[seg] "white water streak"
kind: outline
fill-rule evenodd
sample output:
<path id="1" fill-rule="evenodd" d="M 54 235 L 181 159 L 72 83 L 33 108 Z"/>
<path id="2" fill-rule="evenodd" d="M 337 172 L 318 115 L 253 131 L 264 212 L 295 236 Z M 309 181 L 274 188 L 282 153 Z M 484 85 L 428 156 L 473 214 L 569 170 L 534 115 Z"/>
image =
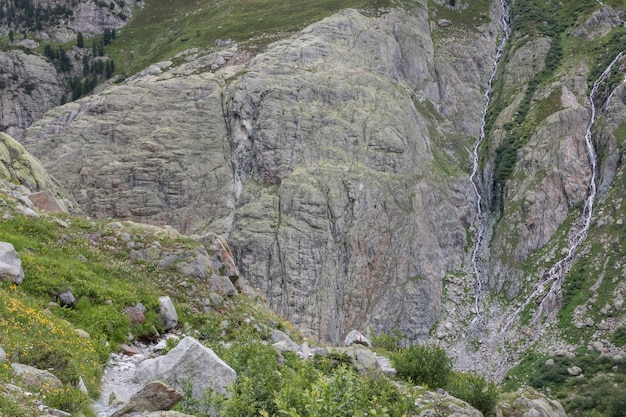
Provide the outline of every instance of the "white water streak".
<path id="1" fill-rule="evenodd" d="M 517 319 L 519 315 L 530 303 L 536 297 L 544 293 L 546 285 L 551 284 L 550 289 L 543 297 L 530 323 L 535 324 L 543 313 L 545 305 L 556 297 L 562 285 L 566 273 L 571 265 L 576 251 L 585 238 L 589 229 L 593 213 L 593 207 L 597 193 L 596 185 L 597 165 L 597 156 L 592 139 L 592 129 L 596 120 L 596 96 L 601 84 L 608 78 L 613 67 L 623 57 L 623 52 L 620 52 L 593 84 L 589 97 L 591 108 L 591 116 L 586 128 L 585 141 L 591 168 L 591 177 L 589 183 L 589 193 L 582 211 L 578 224 L 583 224 L 570 240 L 567 255 L 562 258 L 551 267 L 544 279 L 537 284 L 533 291 L 519 307 L 510 315 L 500 332 L 506 332 Z M 605 108 L 612 96 L 612 92 L 604 106 L 601 110 Z"/>
<path id="2" fill-rule="evenodd" d="M 502 12 L 501 22 L 503 29 L 503 34 L 497 49 L 486 91 L 480 129 L 480 135 L 473 148 L 471 155 L 473 166 L 472 172 L 470 178 L 476 197 L 477 219 L 476 226 L 477 234 L 474 247 L 471 256 L 471 261 L 476 280 L 474 307 L 477 319 L 482 321 L 482 316 L 480 310 L 480 299 L 483 293 L 483 286 L 479 264 L 479 252 L 485 232 L 485 225 L 483 217 L 482 202 L 482 198 L 477 179 L 479 167 L 479 149 L 485 137 L 485 132 L 487 113 L 490 103 L 493 85 L 493 83 L 497 74 L 498 66 L 504 52 L 505 47 L 510 35 L 509 14 L 509 10 L 505 0 L 501 0 Z"/>

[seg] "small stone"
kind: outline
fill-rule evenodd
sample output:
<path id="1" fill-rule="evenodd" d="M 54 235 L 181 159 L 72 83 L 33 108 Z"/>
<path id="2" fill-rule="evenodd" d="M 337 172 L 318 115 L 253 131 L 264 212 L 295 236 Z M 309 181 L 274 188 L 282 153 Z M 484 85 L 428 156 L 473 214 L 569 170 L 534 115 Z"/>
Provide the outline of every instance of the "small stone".
<path id="1" fill-rule="evenodd" d="M 0 345 L 0 364 L 8 362 L 7 361 L 6 352 L 4 350 Z"/>
<path id="2" fill-rule="evenodd" d="M 83 379 L 81 378 L 83 377 L 79 377 L 79 381 L 78 382 L 77 387 L 80 391 L 84 393 L 88 393 L 88 391 Z"/>
<path id="3" fill-rule="evenodd" d="M 55 222 L 60 226 L 64 228 L 70 227 L 69 226 L 69 224 L 65 221 L 61 219 L 55 218 Z"/>
<path id="4" fill-rule="evenodd" d="M 147 311 L 146 307 L 141 304 L 142 303 L 138 303 L 134 306 L 130 307 L 126 307 L 124 310 L 125 314 L 129 317 L 131 325 L 144 324 L 146 320 L 145 317 L 145 312 Z"/>
<path id="5" fill-rule="evenodd" d="M 75 333 L 81 338 L 86 339 L 90 339 L 90 334 L 84 330 L 79 328 L 77 328 L 76 330 L 75 328 Z"/>
<path id="6" fill-rule="evenodd" d="M 135 348 L 126 344 L 120 344 L 119 346 L 122 352 L 127 355 L 131 356 L 139 354 L 140 352 Z"/>
<path id="7" fill-rule="evenodd" d="M 439 19 L 437 23 L 439 27 L 448 27 L 452 26 L 452 22 L 450 20 L 444 19 Z"/>
<path id="8" fill-rule="evenodd" d="M 120 400 L 115 393 L 116 392 L 111 392 L 110 396 L 109 394 L 108 405 L 111 406 L 115 406 L 123 404 L 123 401 Z"/>
<path id="9" fill-rule="evenodd" d="M 580 367 L 576 366 L 571 366 L 573 367 L 567 368 L 567 371 L 570 376 L 578 376 L 582 374 L 582 370 Z"/>
<path id="10" fill-rule="evenodd" d="M 604 348 L 604 344 L 603 343 L 599 341 L 594 341 L 596 342 L 592 342 L 591 345 L 593 349 L 594 350 L 601 353 L 602 352 Z"/>
<path id="11" fill-rule="evenodd" d="M 551 359 L 547 359 L 544 364 L 546 365 L 544 366 L 554 366 L 555 364 L 555 363 L 554 359 L 550 358 Z"/>

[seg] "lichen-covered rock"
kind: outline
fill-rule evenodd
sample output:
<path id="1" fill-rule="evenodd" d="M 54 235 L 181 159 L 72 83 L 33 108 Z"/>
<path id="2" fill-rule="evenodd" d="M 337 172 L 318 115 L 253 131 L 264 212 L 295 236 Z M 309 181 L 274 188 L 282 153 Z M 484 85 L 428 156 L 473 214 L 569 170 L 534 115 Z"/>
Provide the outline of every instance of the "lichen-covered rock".
<path id="1" fill-rule="evenodd" d="M 530 417 L 567 417 L 563 407 L 558 401 L 549 399 L 543 395 L 531 389 L 526 389 L 513 393 L 503 395 L 499 403 L 500 408 L 506 410 L 507 414 L 521 413 L 525 416 Z"/>
<path id="2" fill-rule="evenodd" d="M 143 387 L 130 398 L 127 404 L 119 410 L 113 413 L 111 417 L 121 417 L 136 412 L 148 412 L 165 410 L 166 411 L 172 408 L 183 399 L 183 395 L 179 392 L 160 381 L 151 381 Z"/>

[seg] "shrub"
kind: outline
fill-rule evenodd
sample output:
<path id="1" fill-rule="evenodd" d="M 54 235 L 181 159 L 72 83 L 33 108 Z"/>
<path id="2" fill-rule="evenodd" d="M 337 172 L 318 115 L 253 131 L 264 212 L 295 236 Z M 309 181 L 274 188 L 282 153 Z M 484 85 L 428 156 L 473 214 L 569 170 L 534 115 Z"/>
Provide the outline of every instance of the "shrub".
<path id="1" fill-rule="evenodd" d="M 452 365 L 452 361 L 447 355 L 444 349 L 437 346 L 415 345 L 411 345 L 410 347 L 395 355 L 392 360 L 397 371 L 398 376 L 414 383 L 426 385 L 432 389 L 446 387 L 451 373 Z"/>
<path id="2" fill-rule="evenodd" d="M 611 342 L 617 346 L 626 346 L 626 326 L 622 326 L 618 328 L 617 328 L 610 338 Z"/>
<path id="3" fill-rule="evenodd" d="M 455 372 L 446 388 L 452 395 L 467 402 L 480 411 L 485 415 L 493 415 L 493 411 L 499 399 L 499 392 L 495 383 L 486 380 L 482 376 L 470 373 L 465 373 Z"/>
<path id="4" fill-rule="evenodd" d="M 626 396 L 622 395 L 614 395 L 609 403 L 609 408 L 608 417 L 626 417 Z"/>
<path id="5" fill-rule="evenodd" d="M 393 352 L 401 350 L 402 342 L 405 336 L 403 333 L 398 330 L 394 330 L 389 333 L 378 335 L 372 335 L 372 344 L 374 348 L 378 348 L 383 349 L 389 352 Z"/>

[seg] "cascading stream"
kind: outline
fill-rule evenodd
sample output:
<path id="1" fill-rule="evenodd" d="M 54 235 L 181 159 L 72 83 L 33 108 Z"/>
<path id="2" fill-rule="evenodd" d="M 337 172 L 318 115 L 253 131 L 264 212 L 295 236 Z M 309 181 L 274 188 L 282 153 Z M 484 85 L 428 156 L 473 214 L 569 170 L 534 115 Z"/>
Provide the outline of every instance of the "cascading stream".
<path id="1" fill-rule="evenodd" d="M 589 194 L 586 200 L 579 220 L 574 227 L 579 227 L 579 231 L 571 230 L 574 235 L 570 238 L 567 254 L 552 266 L 544 277 L 520 306 L 510 315 L 502 328 L 501 333 L 506 332 L 517 319 L 519 315 L 535 298 L 543 294 L 547 285 L 551 284 L 548 292 L 542 298 L 530 324 L 535 324 L 539 319 L 544 311 L 545 305 L 556 297 L 562 285 L 565 275 L 571 266 L 576 251 L 585 239 L 590 226 L 593 213 L 593 207 L 597 193 L 596 185 L 597 167 L 597 156 L 592 139 L 592 129 L 597 118 L 596 96 L 601 85 L 609 76 L 615 64 L 621 60 L 624 54 L 620 52 L 607 67 L 593 84 L 589 97 L 591 108 L 591 116 L 586 128 L 585 141 L 591 168 L 591 177 L 589 183 Z M 607 101 L 611 98 L 612 92 Z"/>
<path id="2" fill-rule="evenodd" d="M 471 263 L 476 279 L 474 305 L 474 309 L 477 320 L 482 321 L 482 315 L 480 309 L 480 299 L 483 293 L 483 288 L 482 275 L 480 271 L 479 253 L 482 243 L 486 227 L 485 221 L 482 208 L 482 196 L 478 182 L 479 160 L 479 149 L 485 137 L 485 132 L 487 113 L 490 103 L 493 85 L 494 80 L 497 74 L 497 69 L 510 35 L 510 27 L 509 23 L 510 19 L 508 6 L 504 0 L 501 0 L 502 12 L 501 22 L 503 29 L 503 35 L 498 46 L 494 60 L 493 67 L 484 96 L 485 100 L 482 114 L 480 130 L 480 135 L 473 148 L 471 155 L 473 166 L 472 172 L 470 178 L 476 197 L 477 215 L 477 221 L 475 225 L 477 233 L 474 247 L 471 254 Z"/>

